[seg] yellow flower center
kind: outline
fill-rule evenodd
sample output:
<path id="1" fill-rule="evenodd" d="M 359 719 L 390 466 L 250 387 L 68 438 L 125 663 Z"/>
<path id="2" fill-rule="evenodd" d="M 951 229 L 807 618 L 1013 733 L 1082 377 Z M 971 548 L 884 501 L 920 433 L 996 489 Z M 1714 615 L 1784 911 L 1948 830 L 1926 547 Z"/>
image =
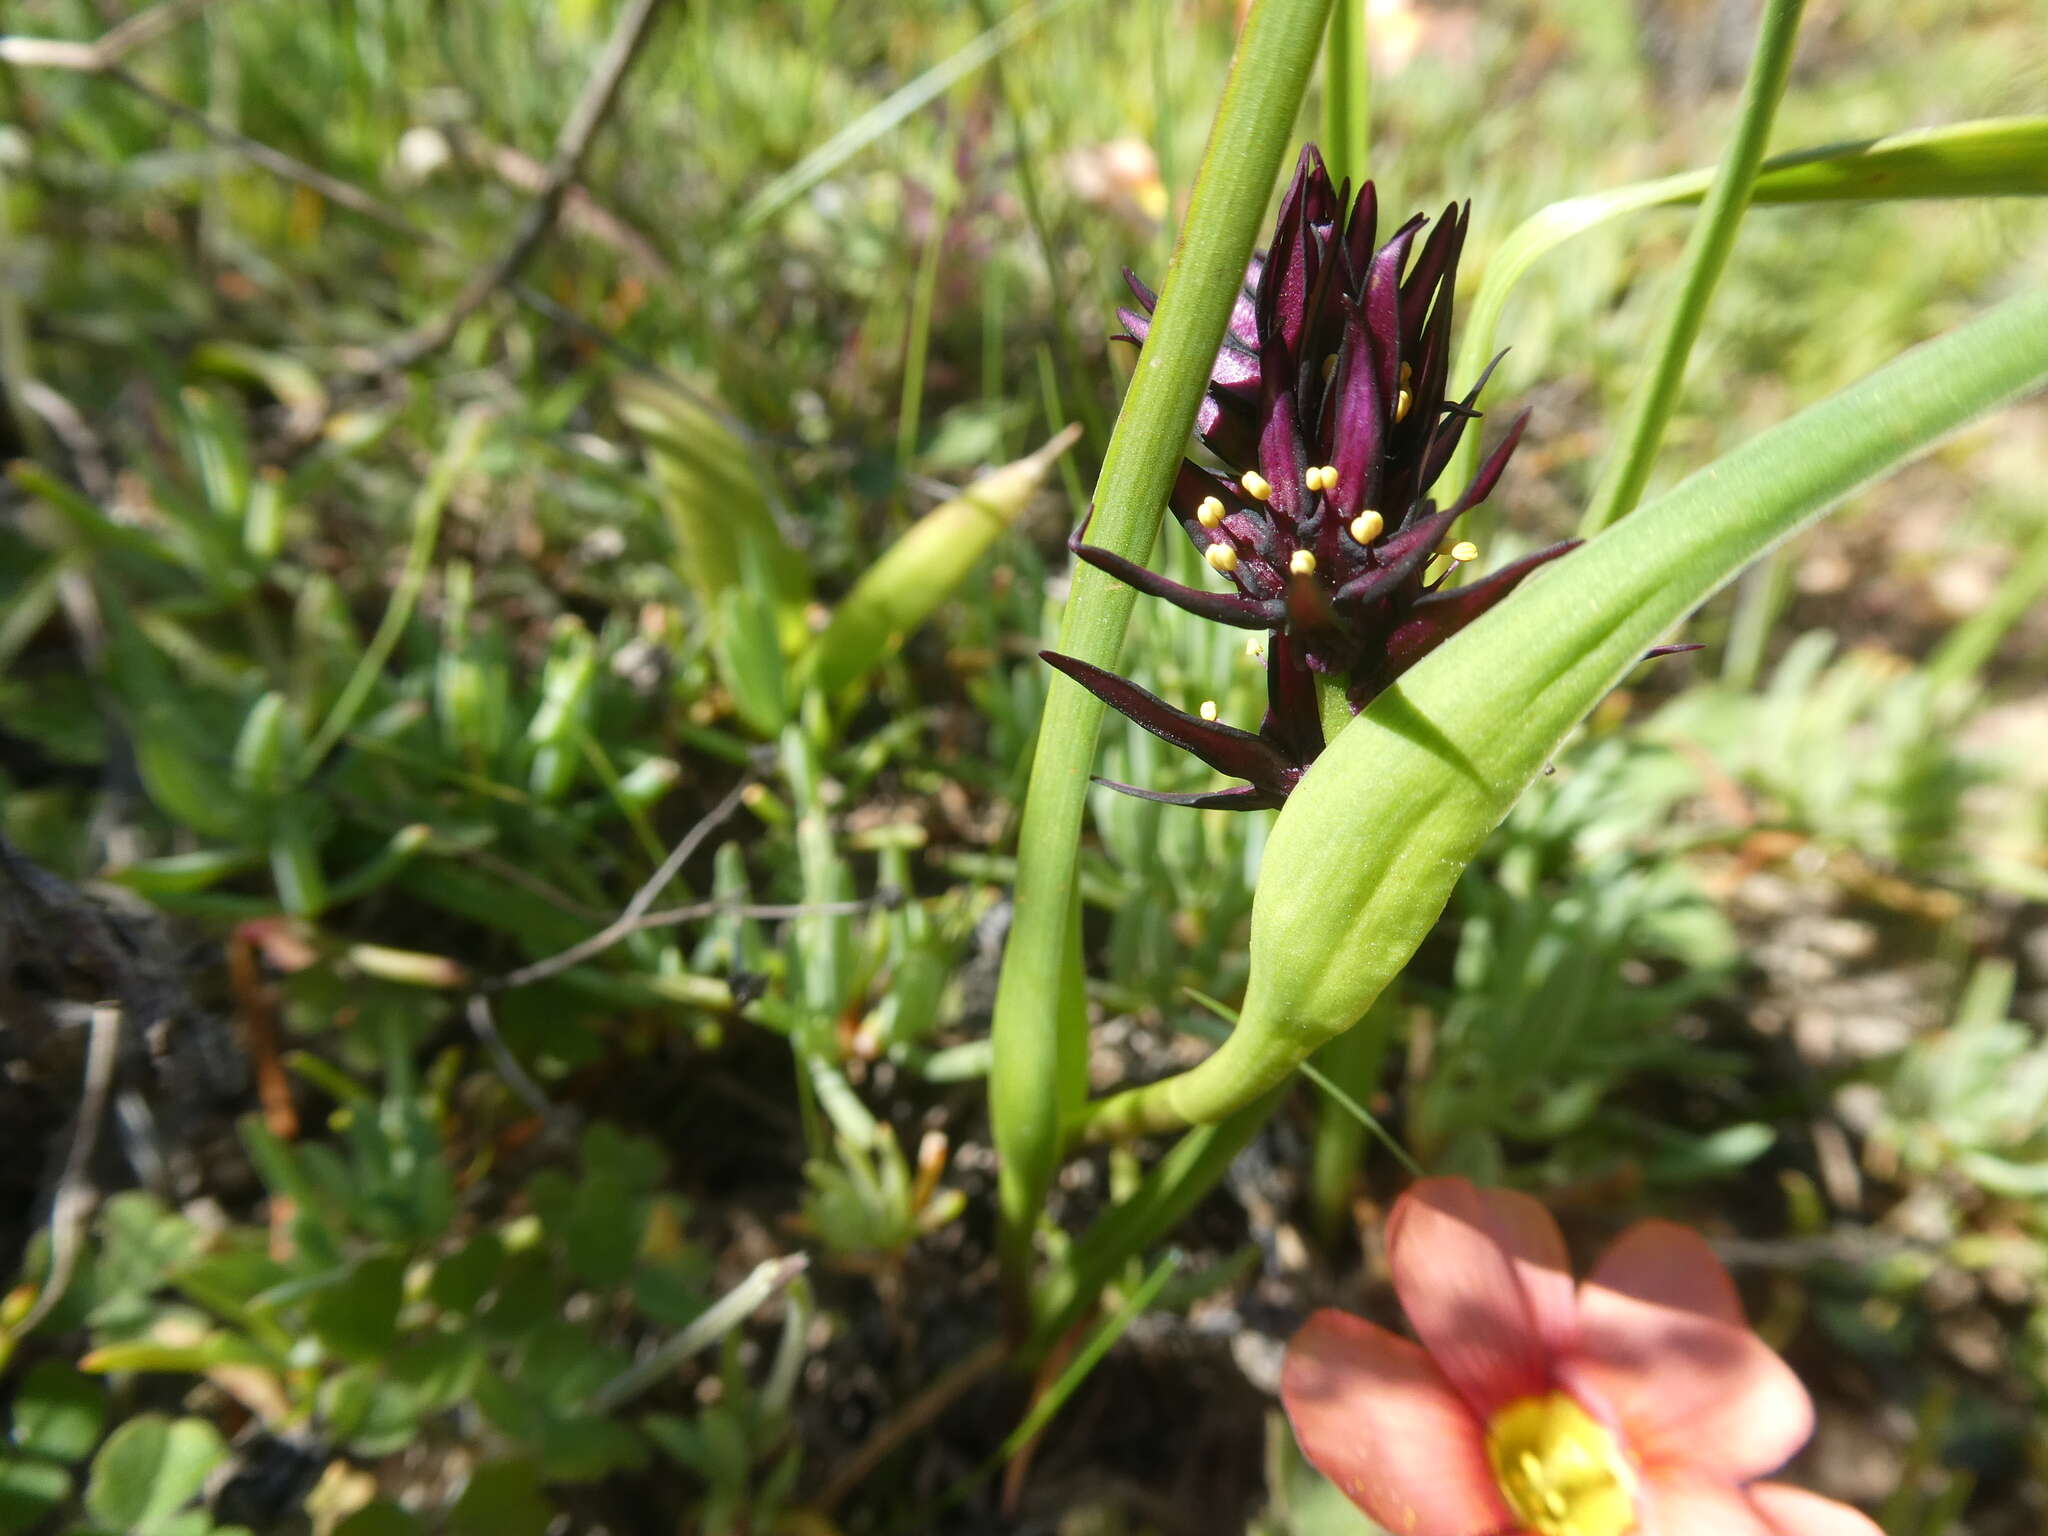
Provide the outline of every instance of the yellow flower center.
<path id="1" fill-rule="evenodd" d="M 1631 1473 L 1617 1439 L 1565 1393 L 1518 1399 L 1495 1413 L 1488 1427 L 1487 1454 L 1500 1490 L 1521 1526 L 1541 1536 L 1624 1536 L 1636 1525 Z"/>

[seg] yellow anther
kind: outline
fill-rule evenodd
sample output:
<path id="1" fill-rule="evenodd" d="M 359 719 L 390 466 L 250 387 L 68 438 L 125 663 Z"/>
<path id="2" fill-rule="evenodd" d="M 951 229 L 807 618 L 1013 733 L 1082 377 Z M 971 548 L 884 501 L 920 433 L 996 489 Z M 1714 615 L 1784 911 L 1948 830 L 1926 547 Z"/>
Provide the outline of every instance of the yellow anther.
<path id="1" fill-rule="evenodd" d="M 1404 420 L 1412 408 L 1413 398 L 1410 390 L 1403 388 L 1398 393 L 1394 414 L 1394 421 L 1398 423 Z"/>
<path id="2" fill-rule="evenodd" d="M 1637 1529 L 1633 1471 L 1612 1432 L 1593 1419 L 1575 1400 L 1561 1392 L 1517 1400 L 1498 1410 L 1488 1422 L 1486 1448 L 1497 1486 L 1518 1527 L 1541 1536 L 1622 1536 Z"/>
<path id="3" fill-rule="evenodd" d="M 1453 545 L 1448 555 L 1452 562 L 1461 564 L 1476 561 L 1479 557 L 1479 551 L 1476 545 L 1469 541 L 1461 541 Z"/>
<path id="4" fill-rule="evenodd" d="M 1324 465 L 1309 468 L 1305 473 L 1304 479 L 1308 489 L 1312 491 L 1326 492 L 1334 488 L 1337 482 L 1337 472 L 1334 466 Z"/>
<path id="5" fill-rule="evenodd" d="M 1247 470 L 1241 477 L 1241 484 L 1246 494 L 1256 500 L 1263 502 L 1271 496 L 1272 486 L 1259 472 Z"/>
<path id="6" fill-rule="evenodd" d="M 1337 354 L 1333 352 L 1325 357 L 1321 366 L 1321 378 L 1326 384 L 1337 366 Z"/>
<path id="7" fill-rule="evenodd" d="M 1312 575 L 1316 571 L 1317 563 L 1314 554 L 1306 549 L 1297 549 L 1290 557 L 1289 568 L 1292 573 L 1298 575 Z"/>
<path id="8" fill-rule="evenodd" d="M 1247 636 L 1244 648 L 1244 656 L 1253 659 L 1263 659 L 1265 652 L 1264 644 L 1260 636 L 1255 633 Z"/>
<path id="9" fill-rule="evenodd" d="M 1204 498 L 1196 510 L 1196 519 L 1203 528 L 1214 530 L 1224 521 L 1225 509 L 1220 499 L 1212 495 Z"/>
<path id="10" fill-rule="evenodd" d="M 1215 700 L 1203 700 L 1199 707 L 1199 715 L 1202 720 L 1212 722 L 1218 719 L 1219 709 Z"/>
<path id="11" fill-rule="evenodd" d="M 1350 536 L 1359 544 L 1369 544 L 1383 532 L 1385 525 L 1384 519 L 1378 511 L 1368 509 L 1360 513 L 1349 525 Z"/>
<path id="12" fill-rule="evenodd" d="M 1239 558 L 1234 548 L 1226 543 L 1219 542 L 1210 544 L 1203 552 L 1204 561 L 1215 571 L 1226 574 L 1235 570 L 1239 562 Z"/>

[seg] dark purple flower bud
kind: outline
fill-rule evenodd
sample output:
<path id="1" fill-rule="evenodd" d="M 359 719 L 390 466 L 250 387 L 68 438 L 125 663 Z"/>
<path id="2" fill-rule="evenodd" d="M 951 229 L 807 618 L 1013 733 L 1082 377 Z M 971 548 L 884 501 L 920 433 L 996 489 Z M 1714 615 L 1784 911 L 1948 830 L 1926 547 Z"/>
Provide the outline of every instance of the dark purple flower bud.
<path id="1" fill-rule="evenodd" d="M 1492 365 L 1460 400 L 1447 397 L 1455 278 L 1469 213 L 1453 204 L 1433 224 L 1417 215 L 1378 244 L 1375 187 L 1333 187 L 1319 153 L 1309 144 L 1282 200 L 1269 249 L 1250 263 L 1197 417 L 1196 434 L 1224 472 L 1185 462 L 1169 497 L 1171 513 L 1228 592 L 1184 587 L 1128 560 L 1081 542 L 1086 523 L 1069 542 L 1077 556 L 1144 592 L 1221 623 L 1267 631 L 1268 711 L 1257 735 L 1187 714 L 1101 669 L 1048 653 L 1047 659 L 1115 709 L 1249 787 L 1179 797 L 1114 786 L 1174 803 L 1261 808 L 1279 804 L 1324 745 L 1316 676 L 1340 683 L 1355 713 L 1424 655 L 1498 601 L 1531 571 L 1575 546 L 1556 544 L 1466 587 L 1444 588 L 1449 572 L 1479 555 L 1469 542 L 1441 548 L 1458 518 L 1492 494 L 1527 420 L 1519 416 L 1463 493 L 1442 510 L 1429 495 L 1464 433 Z M 1139 308 L 1118 310 L 1128 340 L 1143 346 L 1157 299 L 1141 280 L 1125 273 Z"/>

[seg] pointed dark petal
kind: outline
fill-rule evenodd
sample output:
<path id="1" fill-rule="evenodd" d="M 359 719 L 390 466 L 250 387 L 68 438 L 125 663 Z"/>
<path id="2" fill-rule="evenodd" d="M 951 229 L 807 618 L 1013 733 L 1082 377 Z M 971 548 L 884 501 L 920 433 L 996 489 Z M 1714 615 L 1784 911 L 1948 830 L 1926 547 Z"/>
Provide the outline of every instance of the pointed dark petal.
<path id="1" fill-rule="evenodd" d="M 1275 617 L 1270 605 L 1246 596 L 1195 589 L 1180 585 L 1144 566 L 1098 546 L 1081 544 L 1070 539 L 1069 546 L 1076 557 L 1147 595 L 1159 598 L 1196 616 L 1233 627 L 1258 630 L 1272 627 Z"/>
<path id="2" fill-rule="evenodd" d="M 1147 314 L 1153 313 L 1157 305 L 1157 295 L 1128 267 L 1124 267 L 1123 277 L 1134 296 Z"/>
<path id="3" fill-rule="evenodd" d="M 1249 811 L 1279 808 L 1284 803 L 1286 788 L 1249 786 L 1206 792 L 1166 792 L 1146 789 L 1095 775 L 1092 781 L 1116 791 L 1149 801 L 1179 806 Z"/>
<path id="4" fill-rule="evenodd" d="M 1268 788 L 1281 787 L 1291 766 L 1274 745 L 1254 734 L 1181 711 L 1134 683 L 1080 660 L 1050 651 L 1041 651 L 1042 658 L 1106 704 L 1164 741 L 1187 751 L 1217 771 Z"/>
<path id="5" fill-rule="evenodd" d="M 1452 509 L 1452 515 L 1458 515 L 1485 501 L 1494 488 L 1519 442 L 1528 422 L 1530 413 L 1526 408 L 1513 419 L 1505 436 L 1483 462 L 1479 471 Z"/>
<path id="6" fill-rule="evenodd" d="M 1341 605 L 1366 604 L 1382 599 L 1417 577 L 1459 514 L 1454 510 L 1429 514 L 1394 534 L 1383 538 L 1374 548 L 1381 565 L 1339 588 L 1334 598 Z"/>
<path id="7" fill-rule="evenodd" d="M 1118 321 L 1124 328 L 1123 338 L 1142 346 L 1149 335 L 1150 315 L 1124 306 L 1115 310 Z"/>
<path id="8" fill-rule="evenodd" d="M 1424 222 L 1419 215 L 1404 224 L 1374 256 L 1367 276 L 1364 298 L 1364 317 L 1377 372 L 1377 381 L 1381 398 L 1390 404 L 1395 399 L 1402 356 L 1399 278 L 1409 247 Z"/>
<path id="9" fill-rule="evenodd" d="M 1386 408 L 1378 389 L 1377 372 L 1363 321 L 1355 312 L 1347 322 L 1333 384 L 1336 391 L 1323 436 L 1324 461 L 1338 470 L 1336 488 L 1327 496 L 1346 521 L 1368 506 L 1377 492 Z"/>
<path id="10" fill-rule="evenodd" d="M 1577 548 L 1582 541 L 1569 539 L 1526 556 L 1468 585 L 1436 592 L 1415 603 L 1403 623 L 1389 636 L 1386 647 L 1390 680 L 1502 600 L 1532 572 Z"/>
<path id="11" fill-rule="evenodd" d="M 1481 414 L 1472 407 L 1508 350 L 1503 348 L 1491 360 L 1460 403 L 1443 408 L 1450 418 L 1448 424 L 1441 424 L 1425 450 L 1422 473 L 1418 485 L 1418 494 L 1426 494 L 1435 483 L 1455 453 L 1468 421 L 1481 419 Z"/>
<path id="12" fill-rule="evenodd" d="M 1246 279 L 1234 304 L 1226 335 L 1244 349 L 1256 352 L 1258 342 L 1256 296 L 1263 272 L 1266 259 L 1264 253 L 1254 253 L 1248 264 Z"/>
<path id="13" fill-rule="evenodd" d="M 1641 660 L 1646 661 L 1703 650 L 1707 647 L 1703 643 L 1681 643 L 1655 647 L 1645 652 Z"/>
<path id="14" fill-rule="evenodd" d="M 1361 187 L 1347 227 L 1344 247 L 1348 260 L 1347 282 L 1350 296 L 1355 299 L 1361 291 L 1374 247 L 1377 229 L 1377 196 L 1375 183 L 1368 179 Z"/>
<path id="15" fill-rule="evenodd" d="M 1248 405 L 1235 394 L 1211 387 L 1198 407 L 1196 431 L 1202 442 L 1220 459 L 1229 464 L 1255 464 L 1258 456 L 1256 405 Z"/>
<path id="16" fill-rule="evenodd" d="M 1431 230 L 1411 271 L 1402 284 L 1401 309 L 1403 332 L 1408 336 L 1418 335 L 1440 280 L 1447 289 L 1455 280 L 1456 250 L 1459 233 L 1459 207 L 1454 203 L 1445 210 Z"/>
<path id="17" fill-rule="evenodd" d="M 1280 387 L 1270 376 L 1265 380 L 1257 458 L 1260 470 L 1272 487 L 1266 506 L 1278 524 L 1291 528 L 1302 514 L 1307 493 L 1303 479 L 1308 465 L 1307 449 L 1296 410 L 1297 398 L 1292 390 Z"/>

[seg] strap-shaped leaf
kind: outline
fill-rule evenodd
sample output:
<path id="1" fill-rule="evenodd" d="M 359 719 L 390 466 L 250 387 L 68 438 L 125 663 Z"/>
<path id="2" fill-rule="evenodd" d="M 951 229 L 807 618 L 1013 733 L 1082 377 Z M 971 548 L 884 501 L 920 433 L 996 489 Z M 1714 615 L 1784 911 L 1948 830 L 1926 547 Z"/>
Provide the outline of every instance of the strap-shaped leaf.
<path id="1" fill-rule="evenodd" d="M 1766 159 L 1749 196 L 1750 205 L 2048 195 L 2048 115 L 1975 120 L 1847 143 L 1806 148 Z M 1539 259 L 1572 238 L 1631 212 L 1701 202 L 1711 185 L 1713 168 L 1702 168 L 1655 180 L 1634 183 L 1549 204 L 1520 224 L 1487 259 L 1483 279 L 1467 319 L 1455 379 L 1471 378 L 1492 350 L 1500 316 L 1515 285 Z M 1469 476 L 1478 445 L 1468 440 L 1455 457 L 1453 480 Z"/>

